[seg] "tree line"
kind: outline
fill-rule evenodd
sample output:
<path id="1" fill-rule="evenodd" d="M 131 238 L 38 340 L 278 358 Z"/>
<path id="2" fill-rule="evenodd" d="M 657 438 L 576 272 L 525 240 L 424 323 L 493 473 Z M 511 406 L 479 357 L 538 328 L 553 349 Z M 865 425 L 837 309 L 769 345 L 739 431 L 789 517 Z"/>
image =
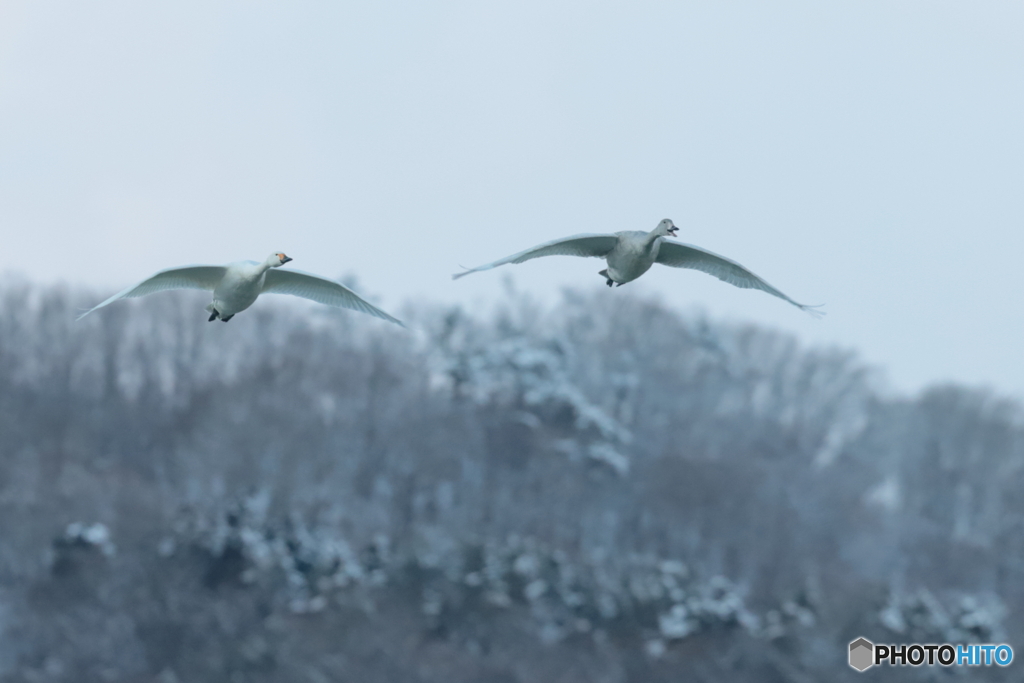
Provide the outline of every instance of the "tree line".
<path id="1" fill-rule="evenodd" d="M 7 280 L 0 295 L 0 681 L 673 681 L 858 680 L 846 663 L 846 644 L 861 635 L 877 642 L 1012 642 L 1020 635 L 1024 556 L 1021 539 L 1024 431 L 1019 404 L 987 391 L 949 385 L 906 398 L 885 390 L 883 377 L 848 350 L 804 347 L 785 333 L 673 311 L 658 302 L 620 293 L 568 291 L 549 308 L 514 292 L 491 313 L 424 304 L 406 312 L 410 333 L 331 310 L 262 304 L 226 325 L 206 325 L 199 296 L 165 294 L 74 322 L 88 292 Z M 1004 669 L 970 670 L 980 680 L 1002 680 Z M 927 667 L 905 674 L 925 680 L 945 674 Z"/>

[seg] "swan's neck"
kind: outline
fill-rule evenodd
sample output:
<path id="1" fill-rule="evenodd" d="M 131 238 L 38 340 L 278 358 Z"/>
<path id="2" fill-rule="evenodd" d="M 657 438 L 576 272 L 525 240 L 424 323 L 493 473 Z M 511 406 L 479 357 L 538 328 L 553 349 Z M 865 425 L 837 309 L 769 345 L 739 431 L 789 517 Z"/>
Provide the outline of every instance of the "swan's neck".
<path id="1" fill-rule="evenodd" d="M 659 235 L 656 230 L 649 233 L 644 240 L 643 245 L 646 250 L 650 250 L 656 241 L 661 235 Z"/>

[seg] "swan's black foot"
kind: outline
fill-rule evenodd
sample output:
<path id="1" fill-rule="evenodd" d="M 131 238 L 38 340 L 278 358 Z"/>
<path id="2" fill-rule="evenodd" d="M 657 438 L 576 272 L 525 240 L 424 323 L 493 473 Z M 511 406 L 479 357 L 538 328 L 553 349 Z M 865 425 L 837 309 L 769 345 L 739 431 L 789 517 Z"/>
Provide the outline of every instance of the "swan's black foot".
<path id="1" fill-rule="evenodd" d="M 221 321 L 226 323 L 227 322 L 232 318 L 234 317 L 234 314 L 233 314 L 226 317 L 222 317 L 221 320 Z"/>
<path id="2" fill-rule="evenodd" d="M 613 280 L 609 279 L 607 279 L 606 283 L 609 288 L 613 286 L 614 283 Z"/>
<path id="3" fill-rule="evenodd" d="M 621 287 L 624 283 L 619 282 L 621 283 L 616 283 L 617 288 L 618 287 Z M 610 284 L 609 286 L 611 286 Z"/>
<path id="4" fill-rule="evenodd" d="M 219 314 L 216 310 L 212 310 L 210 317 L 208 318 L 208 322 L 211 322 L 217 319 Z"/>

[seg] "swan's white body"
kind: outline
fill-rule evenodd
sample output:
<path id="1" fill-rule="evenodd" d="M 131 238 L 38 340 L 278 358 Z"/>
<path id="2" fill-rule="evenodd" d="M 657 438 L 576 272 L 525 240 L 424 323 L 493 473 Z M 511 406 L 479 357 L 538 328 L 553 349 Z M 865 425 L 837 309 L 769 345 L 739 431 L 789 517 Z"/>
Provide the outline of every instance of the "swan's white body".
<path id="1" fill-rule="evenodd" d="M 663 239 L 640 231 L 625 231 L 615 233 L 616 241 L 615 245 L 605 258 L 608 265 L 607 278 L 621 285 L 636 279 L 648 271 L 656 261 L 662 244 Z"/>
<path id="2" fill-rule="evenodd" d="M 506 264 L 519 263 L 543 256 L 562 255 L 605 258 L 608 268 L 599 273 L 606 278 L 608 286 L 626 284 L 646 273 L 656 262 L 671 267 L 689 268 L 702 271 L 740 288 L 758 289 L 782 299 L 812 315 L 819 316 L 825 314 L 816 307 L 798 303 L 737 262 L 696 246 L 668 240 L 679 229 L 668 219 L 664 219 L 652 232 L 626 231 L 609 234 L 579 234 L 545 243 L 491 263 L 453 275 L 453 279 Z"/>
<path id="3" fill-rule="evenodd" d="M 290 294 L 331 306 L 357 310 L 400 325 L 400 321 L 370 304 L 346 287 L 334 281 L 297 270 L 275 270 L 292 259 L 281 253 L 270 254 L 265 262 L 244 261 L 221 266 L 186 266 L 164 270 L 113 296 L 81 315 L 79 319 L 119 299 L 140 297 L 161 291 L 177 289 L 194 289 L 212 291 L 213 299 L 206 309 L 211 312 L 210 320 L 220 319 L 226 322 L 234 315 L 250 307 L 262 293 Z"/>

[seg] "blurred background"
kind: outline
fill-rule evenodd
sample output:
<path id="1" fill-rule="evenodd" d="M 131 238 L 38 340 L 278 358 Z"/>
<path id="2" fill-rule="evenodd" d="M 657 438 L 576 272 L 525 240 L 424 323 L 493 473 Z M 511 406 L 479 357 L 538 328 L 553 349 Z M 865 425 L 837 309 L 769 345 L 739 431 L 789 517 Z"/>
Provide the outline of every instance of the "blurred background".
<path id="1" fill-rule="evenodd" d="M 0 681 L 233 681 L 854 681 L 846 644 L 860 635 L 876 642 L 1020 642 L 1024 624 L 1012 608 L 1023 599 L 1024 372 L 1017 255 L 1024 249 L 1023 6 L 1009 3 L 519 3 L 503 6 L 474 3 L 39 3 L 0 2 L 0 578 Z M 226 325 L 205 323 L 207 296 L 182 291 L 114 305 L 75 324 L 77 312 L 166 266 L 262 258 L 283 250 L 304 270 L 342 279 L 409 325 L 408 332 L 362 316 L 269 296 Z M 738 290 L 702 274 L 658 267 L 625 288 L 605 289 L 597 259 L 543 259 L 453 282 L 449 274 L 566 234 L 651 228 L 666 216 L 682 227 L 680 238 L 738 260 L 799 301 L 827 305 L 821 322 L 761 293 Z M 965 679 L 1015 680 L 1013 667 L 959 671 Z M 943 679 L 948 670 L 901 670 L 906 680 Z"/>

